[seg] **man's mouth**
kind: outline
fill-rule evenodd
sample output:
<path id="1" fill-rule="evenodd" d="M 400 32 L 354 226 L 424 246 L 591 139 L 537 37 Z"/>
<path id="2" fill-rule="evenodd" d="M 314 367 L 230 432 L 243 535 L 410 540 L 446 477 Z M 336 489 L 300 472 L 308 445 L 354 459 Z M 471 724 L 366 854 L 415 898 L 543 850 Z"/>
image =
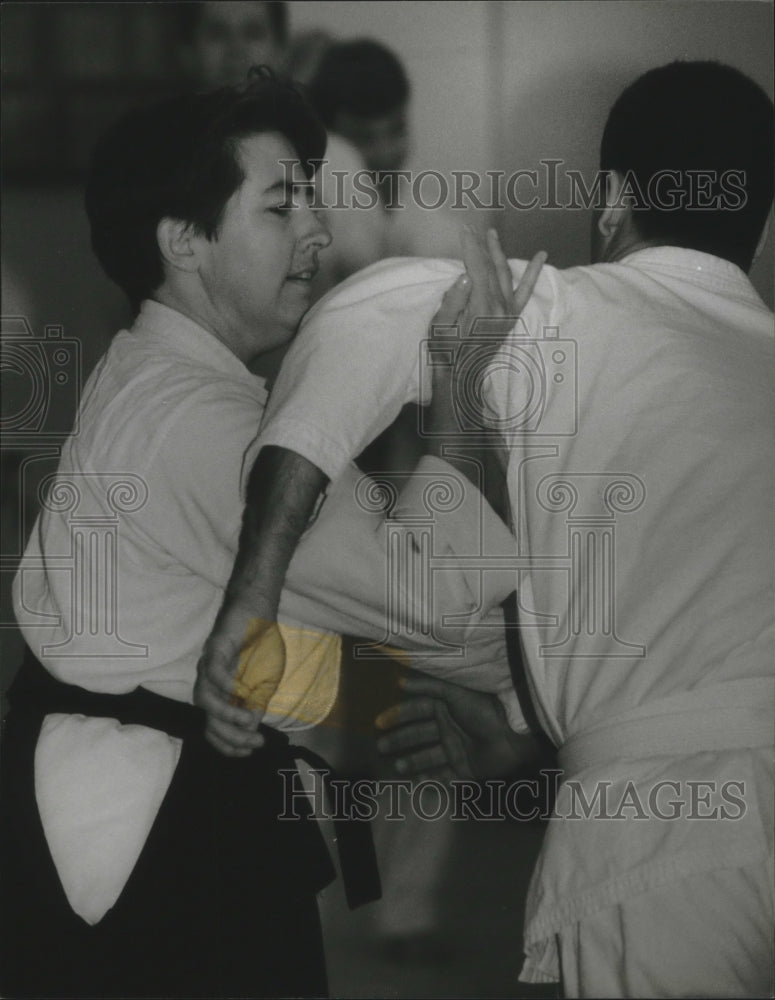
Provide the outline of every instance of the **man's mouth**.
<path id="1" fill-rule="evenodd" d="M 316 264 L 288 275 L 286 280 L 300 282 L 311 282 L 314 278 L 318 271 L 318 267 Z"/>

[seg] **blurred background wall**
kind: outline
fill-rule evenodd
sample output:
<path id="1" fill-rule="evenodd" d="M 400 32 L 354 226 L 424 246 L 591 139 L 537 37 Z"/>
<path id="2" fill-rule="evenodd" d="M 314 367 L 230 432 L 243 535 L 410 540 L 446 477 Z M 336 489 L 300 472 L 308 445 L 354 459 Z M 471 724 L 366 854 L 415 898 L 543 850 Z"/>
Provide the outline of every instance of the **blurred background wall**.
<path id="1" fill-rule="evenodd" d="M 566 168 L 580 170 L 590 184 L 596 170 L 599 141 L 608 111 L 621 90 L 644 70 L 678 59 L 716 59 L 740 68 L 773 96 L 773 4 L 743 0 L 492 0 L 460 2 L 300 2 L 292 3 L 293 26 L 298 31 L 322 25 L 338 36 L 372 35 L 395 49 L 405 62 L 413 88 L 412 114 L 413 166 L 417 169 L 505 171 L 540 169 L 540 160 L 562 160 Z M 543 246 L 558 267 L 588 262 L 589 213 L 583 211 L 567 212 L 537 208 L 525 211 L 508 208 L 493 216 L 509 255 L 524 258 Z M 752 276 L 759 292 L 772 305 L 773 235 Z M 528 201 L 533 191 L 520 188 L 520 199 Z"/>
<path id="2" fill-rule="evenodd" d="M 715 58 L 741 68 L 773 95 L 772 4 L 745 0 L 542 0 L 442 2 L 295 1 L 289 4 L 292 34 L 320 27 L 337 38 L 373 37 L 393 48 L 405 64 L 411 83 L 412 168 L 423 170 L 488 172 L 540 169 L 542 160 L 559 160 L 591 182 L 597 163 L 597 149 L 607 110 L 621 89 L 644 69 L 678 58 Z M 184 82 L 177 54 L 173 3 L 22 3 L 4 2 L 2 6 L 2 197 L 3 316 L 25 314 L 39 336 L 47 324 L 61 325 L 64 335 L 79 342 L 84 378 L 116 330 L 131 318 L 121 294 L 101 273 L 90 251 L 82 198 L 84 172 L 95 136 L 122 108 L 180 88 Z M 522 211 L 508 208 L 483 214 L 500 229 L 507 254 L 523 258 L 544 247 L 555 265 L 564 266 L 588 261 L 589 212 L 538 208 Z M 3 620 L 7 621 L 7 589 L 17 551 L 29 525 L 16 505 L 14 483 L 5 495 L 6 524 L 2 580 Z M 751 276 L 762 297 L 772 306 L 773 235 Z M 74 382 L 51 397 L 54 421 L 66 432 L 76 401 Z M 3 460 L 14 472 L 15 452 L 6 446 Z"/>
<path id="3" fill-rule="evenodd" d="M 599 138 L 608 108 L 622 87 L 646 68 L 678 58 L 716 58 L 741 68 L 772 94 L 772 4 L 745 0 L 500 0 L 369 2 L 296 0 L 289 4 L 292 33 L 320 27 L 337 37 L 371 36 L 387 43 L 404 60 L 412 86 L 412 166 L 417 169 L 485 171 L 539 168 L 541 160 L 559 159 L 591 180 L 595 170 Z M 123 308 L 121 295 L 103 280 L 91 257 L 81 205 L 81 183 L 92 140 L 121 107 L 170 90 L 179 82 L 170 3 L 2 4 L 2 96 L 4 153 L 2 243 L 4 259 L 25 287 L 39 322 L 66 323 L 71 334 L 83 337 L 87 362 L 100 352 Z M 493 216 L 511 256 L 525 256 L 542 246 L 560 267 L 587 261 L 589 214 L 536 208 L 525 212 L 507 208 Z M 773 238 L 752 275 L 761 294 L 772 304 Z"/>

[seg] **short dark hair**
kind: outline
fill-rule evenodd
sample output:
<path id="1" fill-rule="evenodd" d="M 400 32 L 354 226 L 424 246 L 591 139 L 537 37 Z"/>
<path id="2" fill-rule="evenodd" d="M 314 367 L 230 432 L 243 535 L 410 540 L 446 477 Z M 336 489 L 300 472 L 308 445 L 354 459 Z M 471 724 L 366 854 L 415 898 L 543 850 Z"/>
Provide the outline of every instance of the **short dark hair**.
<path id="1" fill-rule="evenodd" d="M 689 184 L 690 171 L 709 172 L 714 179 L 704 193 L 704 209 L 691 202 L 691 188 L 683 187 L 684 200 L 680 207 L 672 207 L 653 197 L 638 198 L 634 217 L 639 233 L 647 239 L 663 239 L 669 244 L 696 249 L 729 259 L 745 269 L 749 268 L 773 198 L 773 104 L 762 89 L 737 69 L 713 61 L 677 62 L 647 72 L 625 89 L 612 108 L 603 133 L 600 155 L 601 169 L 635 177 L 637 192 L 647 192 L 653 178 L 669 171 L 679 174 L 678 186 Z M 723 198 L 725 178 L 736 185 L 730 198 Z"/>
<path id="2" fill-rule="evenodd" d="M 134 308 L 161 284 L 165 274 L 156 235 L 158 224 L 165 217 L 184 220 L 209 239 L 217 235 L 225 204 L 245 179 L 238 155 L 238 142 L 247 136 L 272 131 L 283 134 L 294 148 L 308 177 L 314 173 L 314 160 L 325 155 L 326 129 L 298 89 L 276 77 L 263 66 L 244 88 L 225 87 L 206 93 L 188 93 L 125 113 L 98 142 L 94 152 L 85 198 L 93 249 L 105 273 L 126 292 Z"/>
<path id="3" fill-rule="evenodd" d="M 343 112 L 364 118 L 378 118 L 390 113 L 405 105 L 410 93 L 409 80 L 401 63 L 395 54 L 382 44 L 367 38 L 334 44 L 326 51 L 308 88 L 309 97 L 327 127 L 331 128 L 337 114 Z"/>
<path id="4" fill-rule="evenodd" d="M 192 42 L 200 25 L 204 8 L 204 3 L 196 0 L 196 2 L 174 3 L 174 11 L 178 39 L 188 44 Z M 261 0 L 266 8 L 270 24 L 275 40 L 279 45 L 284 46 L 288 43 L 289 35 L 289 25 L 288 4 L 283 0 Z"/>

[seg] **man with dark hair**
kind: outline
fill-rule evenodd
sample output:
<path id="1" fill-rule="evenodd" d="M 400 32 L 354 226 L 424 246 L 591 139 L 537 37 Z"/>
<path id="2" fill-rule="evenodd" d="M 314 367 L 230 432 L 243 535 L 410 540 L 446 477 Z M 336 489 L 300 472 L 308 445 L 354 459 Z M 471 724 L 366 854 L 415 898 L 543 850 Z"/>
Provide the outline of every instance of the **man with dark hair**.
<path id="1" fill-rule="evenodd" d="M 15 610 L 30 650 L 12 689 L 3 749 L 2 912 L 2 986 L 4 996 L 84 997 L 325 995 L 326 978 L 316 892 L 334 876 L 321 836 L 314 823 L 282 824 L 283 790 L 278 768 L 296 768 L 281 736 L 248 762 L 229 762 L 205 745 L 199 711 L 190 706 L 201 624 L 219 604 L 240 519 L 240 469 L 250 454 L 266 396 L 263 380 L 248 373 L 247 362 L 291 338 L 308 304 L 318 254 L 331 240 L 299 190 L 294 206 L 280 159 L 289 158 L 310 177 L 309 158 L 322 156 L 326 132 L 297 91 L 264 75 L 244 89 L 178 97 L 124 115 L 97 144 L 86 197 L 94 250 L 105 271 L 126 293 L 138 314 L 132 329 L 119 332 L 85 388 L 76 429 L 63 447 L 60 464 L 15 582 Z M 330 702 L 330 679 L 278 708 L 279 720 L 320 715 L 315 699 Z M 114 535 L 98 553 L 97 534 L 112 520 Z M 85 556 L 77 529 L 88 522 Z M 56 502 L 69 489 L 73 505 Z"/>
<path id="2" fill-rule="evenodd" d="M 593 215 L 593 265 L 560 271 L 545 266 L 519 324 L 488 370 L 477 364 L 465 377 L 471 354 L 441 341 L 452 362 L 417 364 L 437 289 L 459 270 L 449 261 L 380 264 L 328 300 L 301 332 L 288 355 L 262 426 L 261 445 L 283 448 L 302 415 L 310 429 L 306 450 L 283 455 L 276 472 L 298 484 L 285 501 L 302 524 L 317 491 L 362 444 L 362 428 L 378 432 L 407 399 L 428 399 L 427 369 L 432 367 L 436 417 L 458 449 L 478 421 L 498 431 L 519 560 L 508 615 L 522 628 L 510 659 L 523 717 L 506 716 L 501 701 L 419 674 L 404 689 L 410 699 L 383 720 L 383 749 L 397 758 L 402 773 L 485 777 L 514 760 L 510 733 L 538 722 L 557 748 L 564 775 L 528 900 L 523 977 L 532 982 L 562 981 L 566 996 L 764 996 L 772 989 L 772 882 L 773 528 L 773 317 L 744 274 L 764 240 L 773 191 L 772 101 L 742 73 L 711 62 L 664 66 L 635 81 L 615 106 L 604 137 L 605 205 Z M 250 745 L 250 720 L 226 710 L 243 623 L 235 596 L 252 592 L 243 566 L 264 561 L 262 540 L 271 529 L 271 511 L 247 509 L 240 557 L 201 670 L 208 683 L 210 723 L 238 749 Z M 350 379 L 334 401 L 303 375 L 313 370 L 324 385 L 336 356 L 347 355 Z M 261 599 L 267 609 L 282 578 L 281 561 L 262 580 Z M 388 344 L 392 355 L 375 368 L 376 345 Z M 477 311 L 460 317 L 462 337 Z M 524 263 L 510 262 L 515 279 Z"/>
<path id="3" fill-rule="evenodd" d="M 290 25 L 288 3 L 265 0 L 245 0 L 239 3 L 228 0 L 198 0 L 190 3 L 171 5 L 176 18 L 176 34 L 180 67 L 195 86 L 203 88 L 239 84 L 253 66 L 266 65 L 279 74 L 287 74 L 289 70 Z M 365 164 L 355 146 L 334 133 L 329 135 L 322 166 L 314 175 L 318 205 L 336 205 L 336 210 L 325 214 L 325 223 L 333 238 L 333 247 L 323 258 L 313 285 L 313 299 L 319 298 L 334 285 L 382 256 L 382 213 L 364 211 L 352 207 L 355 178 L 364 172 Z M 262 369 L 271 374 L 279 362 L 279 353 L 263 358 Z"/>
<path id="4" fill-rule="evenodd" d="M 9 695 L 11 707 L 3 735 L 0 846 L 0 987 L 5 996 L 117 997 L 321 996 L 327 990 L 316 892 L 333 879 L 333 867 L 299 788 L 294 749 L 283 732 L 306 728 L 326 718 L 337 696 L 341 641 L 330 629 L 381 639 L 384 574 L 383 517 L 357 506 L 352 469 L 321 512 L 289 575 L 278 625 L 265 629 L 256 604 L 252 630 L 267 641 L 257 651 L 259 673 L 269 673 L 259 752 L 233 761 L 204 740 L 205 714 L 192 704 L 197 660 L 220 605 L 237 550 L 247 477 L 268 390 L 246 366 L 291 339 L 310 302 L 319 253 L 330 243 L 303 182 L 325 149 L 325 130 L 301 94 L 265 71 L 244 88 L 185 95 L 124 115 L 97 144 L 86 196 L 94 250 L 105 271 L 126 293 L 138 314 L 132 328 L 118 333 L 85 387 L 75 428 L 68 438 L 14 583 L 14 609 L 29 650 Z M 348 854 L 338 836 L 345 886 L 351 906 L 377 898 L 380 887 L 368 853 Z M 344 572 L 352 596 L 344 612 L 328 609 L 328 592 L 338 582 L 329 557 L 345 537 L 357 547 Z M 476 573 L 455 575 L 445 601 L 461 610 L 484 602 Z M 479 505 L 451 511 L 449 552 L 478 529 Z M 503 659 L 501 638 L 476 646 L 483 661 Z M 409 612 L 406 631 L 415 635 L 427 609 Z M 253 666 L 255 645 L 247 643 L 246 658 Z M 289 482 L 273 498 L 281 507 Z M 504 672 L 488 691 L 508 684 Z M 363 880 L 347 879 L 355 863 Z"/>
<path id="5" fill-rule="evenodd" d="M 772 152 L 771 103 L 760 88 L 736 69 L 711 62 L 677 63 L 645 73 L 624 91 L 611 109 L 601 141 L 599 166 L 610 175 L 614 170 L 622 180 L 615 203 L 633 206 L 632 224 L 641 243 L 649 241 L 698 250 L 730 261 L 747 271 L 751 265 L 772 200 Z M 601 234 L 598 226 L 593 231 L 595 259 L 602 257 Z M 627 230 L 616 237 L 618 242 L 633 238 Z"/>
<path id="6" fill-rule="evenodd" d="M 265 72 L 252 85 L 238 92 L 225 88 L 195 96 L 174 97 L 154 107 L 130 111 L 107 132 L 95 149 L 91 177 L 86 193 L 86 209 L 90 220 L 93 249 L 106 273 L 124 290 L 135 310 L 164 283 L 166 257 L 156 229 L 164 217 L 183 218 L 197 236 L 212 242 L 220 232 L 230 198 L 246 180 L 244 160 L 235 154 L 235 146 L 257 133 L 280 133 L 291 146 L 307 177 L 312 177 L 313 167 L 309 161 L 319 159 L 325 146 L 325 130 L 298 92 L 276 82 Z M 303 312 L 295 301 L 292 306 L 279 307 L 287 314 L 275 322 L 287 341 Z M 146 148 L 154 142 L 158 153 L 151 163 L 136 152 Z M 279 204 L 274 213 L 282 217 L 290 211 L 280 197 L 286 189 L 278 187 Z M 318 226 L 317 241 L 325 247 L 330 239 Z"/>

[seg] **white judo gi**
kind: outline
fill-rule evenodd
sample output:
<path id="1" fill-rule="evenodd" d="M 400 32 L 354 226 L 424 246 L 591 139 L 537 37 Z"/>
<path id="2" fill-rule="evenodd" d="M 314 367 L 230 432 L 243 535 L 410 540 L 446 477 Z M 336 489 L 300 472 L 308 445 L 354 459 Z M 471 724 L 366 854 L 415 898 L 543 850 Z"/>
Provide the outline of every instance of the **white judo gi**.
<path id="1" fill-rule="evenodd" d="M 191 703 L 198 659 L 220 606 L 236 552 L 244 503 L 243 487 L 260 444 L 256 437 L 267 397 L 265 384 L 197 323 L 156 301 L 145 301 L 131 330 L 119 331 L 85 387 L 76 429 L 68 439 L 13 585 L 16 618 L 32 652 L 56 679 L 100 693 L 121 694 L 140 686 L 170 699 Z M 145 844 L 179 763 L 181 740 L 147 726 L 121 725 L 115 720 L 52 712 L 43 722 L 35 753 L 35 792 L 46 841 L 71 908 L 89 924 L 96 925 L 119 899 Z M 385 632 L 387 526 L 380 510 L 356 500 L 361 474 L 348 465 L 296 551 L 281 598 L 280 618 L 288 653 L 287 672 L 269 707 L 267 720 L 282 730 L 301 730 L 325 719 L 335 701 L 339 676 L 340 632 L 438 653 L 430 626 L 434 610 L 401 585 L 396 591 L 401 607 L 394 630 Z M 448 655 L 434 658 L 437 667 L 503 696 L 508 712 L 516 711 L 500 631 L 472 632 L 470 627 L 505 597 L 504 581 L 487 581 L 484 590 L 475 567 L 469 572 L 447 572 L 436 581 L 437 595 L 447 611 L 454 608 L 465 620 L 442 631 L 451 644 Z M 481 541 L 480 521 L 488 525 L 488 543 L 495 551 L 510 543 L 510 534 L 477 492 L 470 491 L 434 522 L 451 567 L 460 566 L 456 554 Z M 412 546 L 412 509 L 421 507 L 425 485 L 454 471 L 443 462 L 427 458 L 399 504 L 408 519 L 391 523 L 392 537 Z"/>
<path id="2" fill-rule="evenodd" d="M 773 317 L 741 270 L 725 260 L 672 246 L 635 251 L 620 262 L 559 271 L 546 266 L 517 328 L 486 375 L 472 368 L 470 384 L 509 448 L 508 480 L 516 558 L 509 564 L 519 592 L 521 635 L 534 700 L 544 727 L 559 748 L 565 776 L 529 893 L 522 978 L 535 982 L 563 980 L 568 995 L 746 995 L 771 988 L 772 864 L 773 555 Z M 427 327 L 447 287 L 462 268 L 458 262 L 393 260 L 374 265 L 333 291 L 309 314 L 283 365 L 262 425 L 261 443 L 290 447 L 334 477 L 409 402 L 431 398 Z M 526 265 L 511 262 L 516 279 Z"/>

